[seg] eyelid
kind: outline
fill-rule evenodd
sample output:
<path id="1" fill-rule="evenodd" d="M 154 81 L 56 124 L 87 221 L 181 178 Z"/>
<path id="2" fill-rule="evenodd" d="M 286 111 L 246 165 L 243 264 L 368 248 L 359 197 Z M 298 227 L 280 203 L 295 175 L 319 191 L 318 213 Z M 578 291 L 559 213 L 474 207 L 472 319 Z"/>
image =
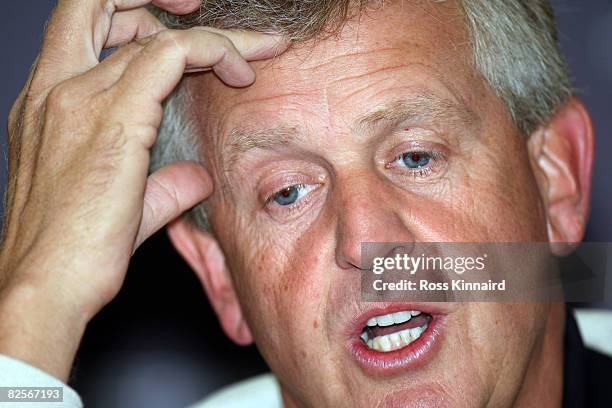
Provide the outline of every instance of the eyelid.
<path id="1" fill-rule="evenodd" d="M 300 174 L 290 173 L 279 178 L 277 177 L 261 182 L 258 188 L 259 192 L 259 199 L 264 207 L 274 196 L 276 194 L 285 189 L 298 185 L 323 185 L 325 182 L 325 176 L 310 177 Z"/>
<path id="2" fill-rule="evenodd" d="M 385 168 L 389 169 L 395 167 L 393 164 L 402 159 L 402 155 L 409 153 L 415 153 L 428 154 L 433 161 L 441 160 L 445 159 L 445 155 L 442 151 L 419 150 L 408 150 L 396 156 L 393 161 L 389 162 L 385 164 Z M 406 169 L 413 171 L 421 169 L 427 167 L 432 167 L 427 164 L 425 167 L 415 168 L 412 169 L 408 168 Z"/>
<path id="3" fill-rule="evenodd" d="M 266 205 L 274 201 L 278 194 L 287 189 L 295 187 L 300 188 L 311 188 L 305 193 L 308 194 L 316 189 L 321 184 L 315 183 L 299 183 L 297 184 L 292 184 L 285 187 L 283 187 L 270 194 L 265 201 Z M 287 207 L 292 205 L 294 204 L 290 204 L 285 207 Z M 299 199 L 295 201 L 297 202 Z"/>
<path id="4" fill-rule="evenodd" d="M 312 183 L 307 185 L 313 186 L 313 188 L 301 198 L 292 204 L 284 205 L 277 204 L 272 199 L 263 206 L 267 214 L 281 223 L 290 222 L 305 213 L 321 199 L 321 191 L 324 183 Z"/>
<path id="5" fill-rule="evenodd" d="M 275 194 L 294 185 L 302 184 L 306 184 L 307 180 L 299 175 L 294 173 L 290 173 L 279 176 L 269 177 L 258 183 L 257 189 L 259 192 L 259 198 L 261 203 L 266 204 L 267 200 Z"/>
<path id="6" fill-rule="evenodd" d="M 391 150 L 390 154 L 390 158 L 394 158 L 404 153 L 411 151 L 422 152 L 426 152 L 439 151 L 443 153 L 448 153 L 448 149 L 443 145 L 439 143 L 422 140 L 408 140 L 404 142 L 399 144 Z"/>
<path id="7" fill-rule="evenodd" d="M 397 145 L 387 153 L 386 158 L 380 162 L 384 167 L 394 177 L 399 177 L 403 179 L 410 176 L 410 180 L 421 179 L 425 182 L 435 180 L 444 173 L 447 166 L 449 156 L 451 151 L 446 145 L 428 140 L 405 140 Z M 424 153 L 428 154 L 431 160 L 427 164 L 420 167 L 411 168 L 397 162 L 402 159 L 403 155 L 410 152 Z"/>

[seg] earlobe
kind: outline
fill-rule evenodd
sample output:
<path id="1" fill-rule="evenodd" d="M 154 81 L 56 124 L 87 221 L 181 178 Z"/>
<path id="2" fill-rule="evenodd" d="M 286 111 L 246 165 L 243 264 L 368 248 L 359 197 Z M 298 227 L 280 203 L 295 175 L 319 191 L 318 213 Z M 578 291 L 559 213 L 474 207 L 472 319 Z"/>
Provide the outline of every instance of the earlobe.
<path id="1" fill-rule="evenodd" d="M 233 341 L 241 345 L 247 345 L 253 342 L 252 335 L 244 316 L 230 275 L 225 263 L 223 253 L 216 240 L 210 233 L 190 225 L 182 219 L 178 219 L 167 225 L 168 234 L 174 246 L 195 272 L 203 286 L 225 332 Z"/>
<path id="2" fill-rule="evenodd" d="M 594 134 L 590 118 L 584 106 L 577 99 L 573 98 L 560 108 L 547 125 L 538 129 L 531 135 L 528 144 L 532 164 L 546 210 L 548 236 L 550 243 L 562 243 L 553 246 L 553 251 L 561 254 L 566 252 L 583 238 L 589 211 L 592 168 L 594 149 Z"/>

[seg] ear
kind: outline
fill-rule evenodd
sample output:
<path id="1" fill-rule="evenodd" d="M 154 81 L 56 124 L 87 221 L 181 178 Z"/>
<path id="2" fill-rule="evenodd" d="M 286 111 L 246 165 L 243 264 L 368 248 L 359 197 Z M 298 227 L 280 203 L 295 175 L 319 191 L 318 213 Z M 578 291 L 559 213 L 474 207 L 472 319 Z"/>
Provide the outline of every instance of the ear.
<path id="1" fill-rule="evenodd" d="M 224 256 L 216 240 L 211 234 L 196 227 L 179 218 L 168 225 L 167 229 L 170 239 L 174 246 L 195 272 L 201 282 L 226 335 L 239 345 L 247 345 L 252 343 L 252 334 L 244 318 L 241 307 L 228 270 L 226 266 Z"/>
<path id="2" fill-rule="evenodd" d="M 551 245 L 552 251 L 560 256 L 569 252 L 583 239 L 589 212 L 592 169 L 594 152 L 594 132 L 590 117 L 583 104 L 577 98 L 572 98 L 559 109 L 546 126 L 540 127 L 529 137 L 528 146 L 531 162 L 546 210 L 548 238 L 551 243 L 562 243 L 555 245 Z"/>

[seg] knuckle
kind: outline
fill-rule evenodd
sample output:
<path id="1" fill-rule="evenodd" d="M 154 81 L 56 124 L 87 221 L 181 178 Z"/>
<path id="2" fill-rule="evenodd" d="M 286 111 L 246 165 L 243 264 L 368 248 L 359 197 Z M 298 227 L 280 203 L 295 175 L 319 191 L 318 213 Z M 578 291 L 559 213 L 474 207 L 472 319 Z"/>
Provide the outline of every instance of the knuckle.
<path id="1" fill-rule="evenodd" d="M 226 36 L 222 34 L 213 32 L 209 32 L 210 35 L 217 46 L 227 50 L 233 50 L 235 47 L 232 41 Z"/>
<path id="2" fill-rule="evenodd" d="M 149 44 L 154 44 L 155 46 L 164 49 L 175 50 L 181 48 L 182 34 L 177 30 L 164 30 L 154 34 L 152 42 Z"/>
<path id="3" fill-rule="evenodd" d="M 148 149 L 152 147 L 156 140 L 157 136 L 157 130 L 154 126 L 142 125 L 133 126 L 129 131 L 130 138 L 134 143 L 138 143 L 137 146 L 148 150 Z"/>
<path id="4" fill-rule="evenodd" d="M 157 128 L 153 127 L 146 127 L 141 133 L 142 144 L 147 148 L 151 148 L 155 143 L 157 138 L 158 131 Z"/>
<path id="5" fill-rule="evenodd" d="M 61 83 L 52 88 L 47 97 L 46 102 L 47 108 L 53 111 L 64 111 L 71 110 L 75 105 L 77 99 L 75 93 L 67 83 Z"/>
<path id="6" fill-rule="evenodd" d="M 119 57 L 125 55 L 129 57 L 135 55 L 143 50 L 150 41 L 150 39 L 145 42 L 143 41 L 135 41 L 122 46 L 116 51 L 116 56 Z"/>

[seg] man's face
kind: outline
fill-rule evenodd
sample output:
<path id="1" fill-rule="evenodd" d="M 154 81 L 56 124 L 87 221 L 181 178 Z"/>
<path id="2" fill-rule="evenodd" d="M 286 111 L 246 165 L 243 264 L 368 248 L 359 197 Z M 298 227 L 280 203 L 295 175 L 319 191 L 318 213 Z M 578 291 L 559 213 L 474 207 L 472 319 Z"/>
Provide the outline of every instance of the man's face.
<path id="1" fill-rule="evenodd" d="M 231 270 L 242 308 L 260 351 L 280 379 L 287 402 L 315 406 L 356 406 L 397 405 L 472 406 L 509 404 L 518 392 L 532 352 L 540 344 L 548 306 L 540 304 L 480 303 L 369 303 L 360 301 L 361 242 L 435 242 L 546 241 L 545 221 L 524 138 L 512 125 L 502 102 L 470 66 L 472 53 L 460 9 L 452 2 L 398 2 L 369 11 L 347 25 L 340 36 L 315 43 L 298 44 L 272 62 L 256 62 L 257 82 L 244 90 L 227 87 L 211 74 L 191 78 L 191 88 L 197 100 L 208 164 L 217 187 L 208 204 L 212 226 Z M 388 353 L 371 349 L 358 338 L 368 318 L 402 310 L 422 310 L 419 325 L 427 324 L 427 330 L 409 346 Z"/>

